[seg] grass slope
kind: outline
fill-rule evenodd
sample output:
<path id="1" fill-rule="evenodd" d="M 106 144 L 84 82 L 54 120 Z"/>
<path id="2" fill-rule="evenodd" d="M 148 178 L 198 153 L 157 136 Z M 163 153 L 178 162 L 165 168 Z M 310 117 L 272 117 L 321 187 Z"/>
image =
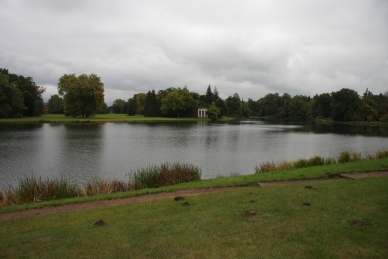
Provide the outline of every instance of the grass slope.
<path id="1" fill-rule="evenodd" d="M 246 189 L 189 197 L 182 201 L 167 200 L 84 211 L 27 219 L 22 219 L 3 222 L 0 227 L 0 258 L 237 258 L 388 258 L 388 249 L 386 242 L 388 238 L 388 194 L 387 190 L 388 178 L 313 183 L 312 189 L 306 189 L 304 184 L 263 188 L 257 186 Z M 351 226 L 353 220 L 363 221 L 367 226 L 361 227 Z M 106 226 L 93 226 L 99 218 L 107 222 Z M 256 213 L 255 217 L 246 217 L 247 212 Z M 182 202 L 188 202 L 190 206 L 184 206 Z M 310 206 L 302 205 L 309 202 Z"/>

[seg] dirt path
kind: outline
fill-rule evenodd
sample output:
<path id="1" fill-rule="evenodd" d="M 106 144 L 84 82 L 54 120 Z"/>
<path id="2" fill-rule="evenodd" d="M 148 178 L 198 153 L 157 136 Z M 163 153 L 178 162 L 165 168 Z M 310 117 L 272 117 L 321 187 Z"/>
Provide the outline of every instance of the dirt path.
<path id="1" fill-rule="evenodd" d="M 74 204 L 52 207 L 46 207 L 39 209 L 32 209 L 14 212 L 11 212 L 0 214 L 0 222 L 8 220 L 23 218 L 28 218 L 62 213 L 92 209 L 97 208 L 117 206 L 145 202 L 167 199 L 172 199 L 178 196 L 184 196 L 184 197 L 216 192 L 241 189 L 251 188 L 253 187 L 224 187 L 218 188 L 196 189 L 181 190 L 176 192 L 151 194 L 136 197 L 99 201 L 95 201 L 78 204 Z M 261 187 L 265 187 L 287 185 L 302 183 L 322 182 L 326 181 L 341 180 L 345 178 L 356 179 L 382 177 L 388 177 L 388 171 L 383 172 L 370 172 L 346 174 L 341 175 L 343 178 L 331 179 L 306 180 L 288 181 L 281 181 L 266 183 L 258 183 Z"/>

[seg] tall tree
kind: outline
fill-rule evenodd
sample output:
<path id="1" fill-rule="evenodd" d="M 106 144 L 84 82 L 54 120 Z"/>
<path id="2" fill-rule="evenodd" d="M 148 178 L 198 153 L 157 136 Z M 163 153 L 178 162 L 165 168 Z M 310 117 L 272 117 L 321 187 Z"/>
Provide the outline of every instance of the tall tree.
<path id="1" fill-rule="evenodd" d="M 136 114 L 137 112 L 138 107 L 137 109 L 137 107 L 136 94 L 134 94 L 133 98 L 128 99 L 127 113 L 128 115 L 132 115 L 132 116 Z"/>
<path id="2" fill-rule="evenodd" d="M 62 98 L 59 95 L 55 94 L 56 95 L 52 95 L 48 101 L 47 105 L 48 107 L 48 113 L 55 114 L 63 114 L 64 112 L 64 102 Z"/>
<path id="3" fill-rule="evenodd" d="M 163 115 L 171 117 L 180 117 L 185 116 L 192 115 L 193 109 L 197 108 L 198 104 L 193 98 L 189 92 L 186 88 L 180 89 L 182 88 L 178 88 L 178 89 L 171 92 L 162 100 L 162 104 L 161 111 Z"/>
<path id="4" fill-rule="evenodd" d="M 75 74 L 65 74 L 59 79 L 58 86 L 58 92 L 60 96 L 64 96 L 64 111 L 66 115 L 69 115 L 74 117 L 78 116 L 87 117 L 95 115 L 97 111 L 101 110 L 104 103 L 104 85 L 98 76 L 94 74 L 87 75 L 82 73 L 78 78 Z"/>
<path id="5" fill-rule="evenodd" d="M 18 117 L 22 117 L 22 111 L 25 109 L 22 94 L 18 88 L 9 82 L 8 70 L 5 74 L 1 69 L 0 74 L 0 118 Z"/>
<path id="6" fill-rule="evenodd" d="M 127 107 L 128 105 L 126 101 L 121 99 L 117 99 L 113 102 L 112 109 L 113 113 L 120 114 L 125 114 L 127 111 Z"/>
<path id="7" fill-rule="evenodd" d="M 158 101 L 154 90 L 148 92 L 146 98 L 145 102 L 144 115 L 146 117 L 156 117 L 161 115 L 161 114 Z"/>
<path id="8" fill-rule="evenodd" d="M 211 86 L 209 85 L 206 92 L 205 97 L 205 101 L 209 106 L 214 100 L 214 95 L 211 89 Z"/>
<path id="9" fill-rule="evenodd" d="M 350 121 L 352 116 L 357 114 L 359 110 L 360 104 L 361 99 L 357 92 L 350 89 L 344 88 L 339 91 L 331 93 L 332 100 L 331 105 L 332 109 L 331 114 L 333 120 L 338 121 Z"/>
<path id="10" fill-rule="evenodd" d="M 241 100 L 238 94 L 236 93 L 232 96 L 230 96 L 225 100 L 227 109 L 227 116 L 240 118 L 242 115 L 242 109 Z"/>
<path id="11" fill-rule="evenodd" d="M 21 97 L 23 101 L 23 108 L 21 112 L 23 116 L 40 116 L 44 107 L 44 104 L 42 96 L 45 90 L 43 87 L 39 86 L 34 82 L 32 77 L 25 77 L 21 75 L 13 74 L 9 74 L 7 69 L 0 69 L 0 73 L 3 74 L 8 75 L 9 81 L 10 84 L 15 87 L 20 91 Z"/>
<path id="12" fill-rule="evenodd" d="M 144 114 L 145 103 L 146 97 L 146 93 L 140 93 L 136 94 L 137 111 L 137 114 Z"/>

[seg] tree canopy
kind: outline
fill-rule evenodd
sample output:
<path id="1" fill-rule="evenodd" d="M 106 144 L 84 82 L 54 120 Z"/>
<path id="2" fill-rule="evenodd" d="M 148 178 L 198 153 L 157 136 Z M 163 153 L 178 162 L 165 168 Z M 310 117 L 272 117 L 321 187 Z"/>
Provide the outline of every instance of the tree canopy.
<path id="1" fill-rule="evenodd" d="M 34 116 L 41 116 L 44 106 L 42 95 L 45 90 L 44 88 L 39 86 L 34 82 L 32 77 L 25 77 L 21 75 L 14 74 L 10 74 L 7 69 L 0 69 L 0 117 L 11 117 Z"/>
<path id="2" fill-rule="evenodd" d="M 192 114 L 194 109 L 198 106 L 197 102 L 194 100 L 192 96 L 186 88 L 179 88 L 172 91 L 162 100 L 162 104 L 161 109 L 163 115 L 171 117 L 179 117 L 188 116 Z"/>
<path id="3" fill-rule="evenodd" d="M 65 115 L 69 115 L 74 117 L 78 116 L 87 117 L 95 115 L 97 111 L 101 110 L 104 104 L 104 85 L 98 76 L 94 74 L 87 75 L 82 73 L 78 78 L 75 74 L 65 74 L 59 79 L 58 86 L 58 91 L 59 95 L 64 96 L 64 109 Z"/>

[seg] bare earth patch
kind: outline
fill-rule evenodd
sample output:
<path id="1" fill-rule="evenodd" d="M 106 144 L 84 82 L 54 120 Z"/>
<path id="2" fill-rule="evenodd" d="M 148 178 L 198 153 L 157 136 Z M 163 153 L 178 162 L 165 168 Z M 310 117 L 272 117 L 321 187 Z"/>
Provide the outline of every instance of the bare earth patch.
<path id="1" fill-rule="evenodd" d="M 97 208 L 110 207 L 131 204 L 154 201 L 168 199 L 174 199 L 179 196 L 179 200 L 184 197 L 223 191 L 252 188 L 244 186 L 242 187 L 224 187 L 218 188 L 196 189 L 181 190 L 176 192 L 152 194 L 134 197 L 100 201 L 87 202 L 79 204 L 72 204 L 54 207 L 46 207 L 39 209 L 31 209 L 27 210 L 0 214 L 0 222 L 8 220 L 23 218 L 27 218 L 50 215 L 60 213 L 93 209 Z M 277 186 L 304 183 L 322 182 L 327 181 L 340 180 L 344 180 L 344 178 L 328 178 L 330 179 L 307 180 L 285 181 L 281 181 L 265 183 L 258 183 L 262 187 Z M 342 174 L 341 176 L 353 179 L 383 177 L 388 177 L 388 171 L 383 172 L 370 172 L 346 174 Z"/>

